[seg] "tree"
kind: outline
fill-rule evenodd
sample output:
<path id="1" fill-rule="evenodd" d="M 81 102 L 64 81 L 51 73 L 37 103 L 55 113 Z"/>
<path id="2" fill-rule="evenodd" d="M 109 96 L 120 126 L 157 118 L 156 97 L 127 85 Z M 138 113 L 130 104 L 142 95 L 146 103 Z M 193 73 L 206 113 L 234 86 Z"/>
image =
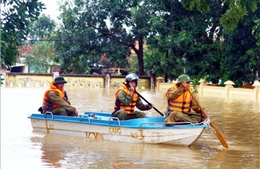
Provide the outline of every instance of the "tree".
<path id="1" fill-rule="evenodd" d="M 246 16 L 238 23 L 237 27 L 232 32 L 228 32 L 222 47 L 222 53 L 221 66 L 225 75 L 231 79 L 235 79 L 236 85 L 241 86 L 244 82 L 248 82 L 252 83 L 256 80 L 258 80 L 257 74 L 260 70 L 260 48 L 257 44 L 257 39 L 251 33 L 253 28 L 255 24 L 255 18 L 260 18 L 260 7 L 256 12 L 249 12 L 247 16 Z"/>
<path id="2" fill-rule="evenodd" d="M 54 20 L 50 19 L 50 17 L 43 14 L 39 18 L 29 25 L 28 34 L 29 39 L 23 42 L 24 47 L 23 45 L 20 49 L 19 47 L 20 55 L 26 56 L 25 57 L 25 61 L 24 63 L 28 65 L 30 70 L 29 69 L 30 72 L 41 73 L 48 73 L 47 71 L 50 66 L 54 64 L 59 64 L 59 60 L 56 56 L 56 52 L 54 46 L 54 42 L 50 40 L 55 37 L 54 31 L 55 27 L 55 23 Z"/>
<path id="3" fill-rule="evenodd" d="M 244 0 L 230 1 L 232 0 L 224 1 L 199 1 L 193 0 L 191 1 L 183 0 L 184 6 L 190 9 L 197 9 L 198 11 L 202 11 L 202 14 L 209 14 L 215 11 L 217 15 L 212 15 L 205 21 L 214 20 L 210 26 L 209 38 L 213 40 L 213 36 L 217 34 L 219 38 L 216 40 L 221 40 L 220 37 L 223 36 L 225 41 L 220 42 L 220 48 L 219 52 L 215 51 L 213 54 L 211 49 L 210 54 L 216 55 L 212 61 L 208 60 L 207 65 L 212 68 L 219 77 L 223 77 L 224 80 L 233 79 L 238 86 L 245 82 L 253 82 L 256 77 L 256 71 L 259 70 L 259 48 L 256 47 L 256 38 L 258 37 L 257 20 L 260 16 L 259 6 L 260 2 L 257 0 L 248 1 Z M 206 61 L 205 57 L 200 59 L 203 61 Z M 210 73 L 210 70 L 206 70 L 206 72 Z M 254 38 L 251 33 L 251 31 L 255 36 Z M 194 67 L 195 70 L 200 70 Z M 218 3 L 214 5 L 214 3 Z"/>
<path id="4" fill-rule="evenodd" d="M 223 53 L 224 50 L 222 45 L 220 45 L 220 38 L 223 34 L 226 40 L 236 27 L 232 29 L 226 29 L 229 25 L 222 22 L 223 16 L 229 9 L 230 0 L 223 4 L 223 1 L 208 1 L 204 4 L 193 4 L 192 8 L 188 8 L 189 2 L 194 3 L 194 1 L 156 1 L 158 7 L 157 11 L 160 11 L 161 15 L 154 15 L 152 19 L 154 35 L 148 38 L 148 44 L 153 48 L 159 48 L 160 51 L 165 52 L 165 60 L 167 60 L 166 64 L 162 69 L 166 67 L 168 72 L 172 72 L 177 73 L 181 67 L 186 69 L 182 72 L 197 76 L 193 78 L 199 78 L 208 76 L 211 81 L 223 76 L 228 79 L 236 79 L 239 85 L 241 82 L 241 75 L 239 79 L 238 74 L 231 74 L 226 72 L 241 72 L 236 68 L 240 65 L 235 65 L 236 69 L 230 70 L 229 64 L 233 64 L 237 62 L 223 62 L 223 59 L 233 55 L 228 53 Z M 259 17 L 258 11 L 253 8 L 246 7 L 251 14 L 247 22 L 254 20 Z M 239 27 L 241 22 L 245 22 L 244 18 L 240 19 L 239 24 L 237 24 L 236 19 L 232 20 L 232 16 L 224 19 Z M 249 41 L 251 40 L 250 44 L 253 48 L 254 44 L 253 37 L 246 31 L 247 36 L 242 37 Z M 244 59 L 244 63 L 255 64 L 257 61 L 255 57 L 251 57 L 251 61 L 249 63 L 248 58 Z M 244 73 L 252 75 L 249 69 L 244 69 Z M 243 49 L 237 48 L 236 51 L 239 51 Z M 253 4 L 259 4 L 255 0 Z M 238 31 L 242 34 L 242 29 Z M 164 80 L 168 80 L 167 75 Z M 204 1 L 196 1 L 197 3 Z M 214 39 L 217 35 L 218 39 Z M 197 10 L 194 10 L 196 5 Z M 236 43 L 234 40 L 232 44 Z"/>
<path id="5" fill-rule="evenodd" d="M 115 0 L 90 1 L 86 0 L 79 0 L 74 2 L 74 4 L 65 3 L 62 7 L 63 13 L 61 17 L 63 22 L 63 32 L 69 33 L 70 37 L 84 39 L 80 41 L 74 41 L 75 43 L 66 49 L 71 52 L 70 55 L 74 57 L 84 54 L 93 55 L 95 53 L 99 58 L 103 53 L 101 52 L 106 51 L 106 56 L 116 57 L 120 57 L 125 63 L 126 59 L 125 59 L 130 50 L 134 51 L 138 58 L 138 71 L 139 75 L 144 75 L 143 48 L 144 39 L 149 33 L 149 22 L 150 8 L 140 0 L 132 0 L 119 3 Z M 107 46 L 114 46 L 109 49 L 121 49 L 120 56 L 114 56 L 113 53 L 119 53 L 114 50 L 108 50 Z M 84 42 L 84 46 L 89 50 L 80 51 L 82 48 L 80 43 Z M 67 58 L 70 56 L 63 56 L 63 58 Z M 71 30 L 74 30 L 73 36 Z M 110 60 L 119 60 L 119 58 Z M 80 32 L 84 30 L 84 34 Z M 66 46 L 66 44 L 58 44 L 62 45 Z M 79 30 L 76 33 L 75 30 Z"/>
<path id="6" fill-rule="evenodd" d="M 25 62 L 29 67 L 30 69 L 34 71 L 34 73 L 48 73 L 48 68 L 52 65 L 59 65 L 59 62 L 55 63 L 55 59 L 56 55 L 54 47 L 54 42 L 40 42 L 39 44 L 38 42 L 30 54 L 27 54 L 25 57 Z"/>
<path id="7" fill-rule="evenodd" d="M 211 79 L 224 76 L 227 78 L 237 79 L 237 74 L 225 73 L 239 70 L 228 70 L 230 62 L 223 62 L 223 59 L 230 55 L 227 50 L 219 43 L 223 35 L 225 39 L 238 27 L 240 32 L 239 23 L 244 20 L 246 10 L 252 16 L 257 18 L 256 6 L 260 3 L 255 0 L 248 2 L 244 0 L 237 0 L 234 5 L 232 1 L 206 1 L 188 0 L 178 1 L 165 0 L 161 1 L 152 0 L 142 1 L 137 0 L 121 1 L 119 4 L 117 0 L 100 1 L 78 0 L 71 4 L 66 3 L 61 6 L 63 12 L 61 16 L 62 20 L 62 25 L 58 34 L 59 40 L 57 46 L 64 65 L 69 64 L 76 59 L 76 60 L 84 65 L 89 61 L 97 62 L 104 53 L 112 62 L 121 60 L 125 62 L 126 52 L 130 49 L 135 52 L 138 62 L 138 71 L 139 75 L 143 75 L 147 69 L 155 69 L 160 73 L 164 72 L 165 76 L 165 80 L 168 80 L 168 75 L 172 78 L 179 74 L 182 70 L 186 73 L 196 76 L 195 78 L 199 78 L 208 76 Z M 238 12 L 238 16 L 230 15 Z M 146 44 L 149 50 L 144 50 Z M 253 53 L 248 51 L 248 56 Z M 249 63 L 254 64 L 255 60 Z M 161 63 L 153 66 L 154 63 Z M 251 27 L 251 36 L 253 28 Z M 231 47 L 229 45 L 224 47 Z"/>
<path id="8" fill-rule="evenodd" d="M 1 18 L 1 54 L 1 65 L 4 65 L 10 67 L 10 66 L 15 64 L 17 55 L 18 55 L 18 48 L 21 44 L 23 39 L 24 40 L 25 40 L 28 33 L 28 25 L 35 20 L 39 16 L 42 9 L 44 9 L 44 4 L 40 2 L 38 1 L 40 0 L 2 0 L 0 4 L 3 4 L 4 8 L 1 12 L 2 17 Z"/>
<path id="9" fill-rule="evenodd" d="M 255 35 L 255 36 L 258 41 L 257 40 L 257 45 L 260 46 L 260 19 L 257 19 L 254 21 L 256 25 L 253 27 L 252 34 Z"/>
<path id="10" fill-rule="evenodd" d="M 224 28 L 228 30 L 232 30 L 237 27 L 237 25 L 241 19 L 246 16 L 249 12 L 253 12 L 257 10 L 257 6 L 259 5 L 259 0 L 249 0 L 251 1 L 245 0 L 235 0 L 237 1 L 231 0 L 219 0 L 214 2 L 219 5 L 216 6 L 212 6 L 212 1 L 208 0 L 199 0 L 201 1 L 195 0 L 182 0 L 181 3 L 182 1 L 183 6 L 190 10 L 196 9 L 198 11 L 202 12 L 207 12 L 214 9 L 218 8 L 218 11 L 219 21 Z"/>
<path id="11" fill-rule="evenodd" d="M 46 39 L 46 40 L 51 38 L 51 36 L 54 32 L 55 26 L 55 21 L 50 18 L 50 16 L 45 16 L 47 15 L 43 14 L 34 22 L 33 23 L 30 27 L 29 34 L 29 38 L 35 42 L 37 40 L 42 40 Z"/>

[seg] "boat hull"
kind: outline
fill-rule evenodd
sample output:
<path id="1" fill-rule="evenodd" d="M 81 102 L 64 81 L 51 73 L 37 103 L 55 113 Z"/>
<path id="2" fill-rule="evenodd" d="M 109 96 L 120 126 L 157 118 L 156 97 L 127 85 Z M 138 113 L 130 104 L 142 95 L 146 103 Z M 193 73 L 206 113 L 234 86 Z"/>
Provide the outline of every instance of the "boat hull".
<path id="1" fill-rule="evenodd" d="M 177 125 L 169 126 L 165 126 L 163 122 L 164 118 L 162 117 L 151 117 L 139 119 L 120 121 L 111 117 L 110 115 L 100 116 L 98 115 L 94 117 L 90 116 L 94 113 L 85 113 L 85 116 L 75 117 L 60 116 L 33 114 L 27 118 L 31 118 L 31 124 L 34 131 L 38 131 L 66 135 L 76 137 L 81 137 L 85 138 L 90 141 L 114 141 L 118 142 L 141 143 L 145 143 L 156 144 L 160 143 L 180 145 L 190 145 L 199 138 L 204 129 L 208 127 L 208 124 L 200 124 L 196 125 L 192 124 Z"/>

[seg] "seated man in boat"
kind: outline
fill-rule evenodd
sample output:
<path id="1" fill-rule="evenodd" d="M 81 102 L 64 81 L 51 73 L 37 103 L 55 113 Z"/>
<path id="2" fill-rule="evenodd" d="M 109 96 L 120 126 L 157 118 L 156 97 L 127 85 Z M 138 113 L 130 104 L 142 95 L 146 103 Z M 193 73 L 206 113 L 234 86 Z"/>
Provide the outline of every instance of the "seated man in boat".
<path id="1" fill-rule="evenodd" d="M 204 118 L 200 109 L 193 99 L 190 93 L 189 92 L 190 84 L 193 80 L 187 75 L 183 74 L 178 77 L 178 78 L 176 82 L 174 83 L 173 87 L 169 88 L 166 93 L 166 96 L 168 103 L 165 122 L 166 124 L 172 122 L 187 122 L 198 123 L 204 120 Z M 193 112 L 190 112 L 192 108 Z"/>
<path id="2" fill-rule="evenodd" d="M 146 113 L 139 111 L 135 111 L 135 107 L 136 107 L 140 110 L 149 110 L 154 107 L 152 106 L 154 105 L 144 105 L 141 99 L 135 91 L 138 83 L 139 78 L 136 74 L 132 73 L 127 75 L 122 87 L 116 91 L 115 96 L 115 102 L 114 111 L 112 114 L 113 117 L 117 117 L 120 120 L 125 120 L 137 118 L 142 118 L 146 117 Z"/>
<path id="3" fill-rule="evenodd" d="M 56 77 L 50 84 L 50 89 L 49 89 L 45 92 L 43 102 L 42 109 L 42 113 L 46 113 L 44 112 L 48 111 L 52 112 L 55 115 L 74 116 L 78 116 L 78 113 L 75 107 L 71 106 L 71 104 L 68 99 L 68 97 L 66 93 L 63 88 L 64 88 L 64 83 L 67 83 L 62 76 L 58 76 L 60 77 Z"/>

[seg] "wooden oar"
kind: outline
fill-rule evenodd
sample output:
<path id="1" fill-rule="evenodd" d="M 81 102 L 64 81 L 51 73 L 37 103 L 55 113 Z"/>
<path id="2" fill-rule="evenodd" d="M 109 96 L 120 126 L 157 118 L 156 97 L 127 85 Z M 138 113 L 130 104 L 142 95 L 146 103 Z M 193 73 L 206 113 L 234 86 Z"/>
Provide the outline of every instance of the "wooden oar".
<path id="1" fill-rule="evenodd" d="M 229 145 L 228 144 L 221 133 L 216 127 L 210 119 L 210 124 L 209 122 L 210 126 L 214 129 L 216 135 L 221 143 L 225 148 L 229 148 Z M 189 92 L 193 98 L 193 99 L 197 104 L 198 106 L 201 110 L 204 117 L 208 118 L 208 116 L 206 112 L 204 110 L 200 105 L 199 103 L 191 91 L 189 89 Z"/>
<path id="2" fill-rule="evenodd" d="M 147 104 L 151 105 L 151 103 L 150 103 L 140 94 L 136 91 L 135 91 L 139 97 L 141 97 L 146 103 L 147 101 Z M 161 116 L 164 116 L 157 108 L 153 107 L 153 109 L 157 111 Z"/>

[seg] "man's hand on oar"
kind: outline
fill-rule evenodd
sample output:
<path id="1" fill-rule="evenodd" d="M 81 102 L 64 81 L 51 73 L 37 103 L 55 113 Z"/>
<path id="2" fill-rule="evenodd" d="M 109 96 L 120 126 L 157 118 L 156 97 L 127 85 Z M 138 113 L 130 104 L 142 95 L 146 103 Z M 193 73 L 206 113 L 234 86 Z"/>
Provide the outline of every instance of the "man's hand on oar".
<path id="1" fill-rule="evenodd" d="M 229 148 L 229 145 L 228 144 L 221 133 L 213 123 L 210 119 L 210 123 L 209 123 L 212 129 L 214 130 L 217 137 L 221 143 L 225 148 Z M 200 105 L 199 103 L 193 94 L 190 90 L 188 90 L 191 95 L 193 99 L 201 110 L 203 116 L 207 118 L 208 118 L 208 116 L 206 112 L 204 110 Z"/>

